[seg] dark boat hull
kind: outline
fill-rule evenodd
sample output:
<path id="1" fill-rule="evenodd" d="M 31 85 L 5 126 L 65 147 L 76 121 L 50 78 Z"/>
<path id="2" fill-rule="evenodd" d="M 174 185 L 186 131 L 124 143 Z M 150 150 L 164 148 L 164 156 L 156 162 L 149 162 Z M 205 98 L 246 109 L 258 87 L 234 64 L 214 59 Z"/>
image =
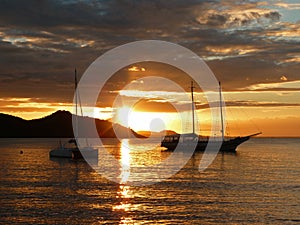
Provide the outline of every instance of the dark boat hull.
<path id="1" fill-rule="evenodd" d="M 248 140 L 252 136 L 247 136 L 243 137 L 237 137 L 229 140 L 223 141 L 219 150 L 219 151 L 224 152 L 236 152 L 236 149 L 239 145 Z M 164 140 L 161 144 L 161 147 L 164 147 L 168 149 L 165 151 L 174 151 L 178 145 L 178 142 L 164 142 Z M 198 141 L 194 151 L 205 151 L 208 141 Z M 180 143 L 180 148 L 177 149 L 183 150 L 189 147 L 194 146 L 189 143 Z"/>

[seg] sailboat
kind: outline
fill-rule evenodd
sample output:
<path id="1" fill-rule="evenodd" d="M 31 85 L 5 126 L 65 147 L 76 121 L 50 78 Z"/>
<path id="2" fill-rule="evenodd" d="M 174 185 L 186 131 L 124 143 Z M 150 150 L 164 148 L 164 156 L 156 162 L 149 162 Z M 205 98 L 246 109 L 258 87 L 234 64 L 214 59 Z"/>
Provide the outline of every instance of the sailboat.
<path id="1" fill-rule="evenodd" d="M 194 145 L 195 151 L 204 151 L 208 145 L 209 139 L 208 137 L 202 137 L 195 133 L 195 114 L 194 103 L 193 88 L 194 90 L 193 82 L 191 82 L 191 87 L 192 109 L 192 133 L 180 134 L 166 135 L 163 139 L 160 146 L 166 148 L 165 152 L 166 151 L 174 151 L 179 143 L 183 151 L 185 148 L 189 148 Z M 223 110 L 221 102 L 222 102 L 222 97 L 221 84 L 219 81 L 219 86 L 220 108 L 221 130 L 221 142 L 223 143 L 218 143 L 220 147 L 220 152 L 236 152 L 237 147 L 248 140 L 252 137 L 261 134 L 261 132 L 256 133 L 245 136 L 241 136 L 229 138 L 225 139 L 224 130 L 224 125 Z M 191 143 L 195 143 L 192 146 Z"/>
<path id="2" fill-rule="evenodd" d="M 80 150 L 75 138 L 71 138 L 67 143 L 63 144 L 60 142 L 58 147 L 54 149 L 53 149 L 49 152 L 49 156 L 52 157 L 64 158 L 81 159 L 83 158 L 83 154 L 86 156 L 91 157 L 95 159 L 98 159 L 98 149 L 94 148 L 90 146 L 80 147 Z M 75 122 L 77 125 L 78 115 L 77 111 L 78 99 L 79 101 L 80 108 L 81 110 L 81 114 L 83 114 L 82 111 L 79 93 L 76 91 L 77 87 L 77 72 L 75 68 L 75 116 L 76 122 Z M 87 144 L 89 143 L 86 140 Z"/>

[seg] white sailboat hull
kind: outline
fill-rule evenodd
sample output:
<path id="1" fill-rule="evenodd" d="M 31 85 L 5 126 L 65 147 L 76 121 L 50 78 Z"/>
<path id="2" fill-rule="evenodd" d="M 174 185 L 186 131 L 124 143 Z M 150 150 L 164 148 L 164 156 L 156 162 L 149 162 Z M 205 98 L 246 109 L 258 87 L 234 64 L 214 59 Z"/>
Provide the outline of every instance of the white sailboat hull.
<path id="1" fill-rule="evenodd" d="M 98 159 L 98 149 L 90 147 L 85 147 L 80 150 L 77 148 L 71 148 L 59 147 L 61 148 L 54 149 L 49 152 L 49 156 L 51 157 L 64 158 L 68 158 L 79 159 L 83 158 L 83 154 L 86 157 L 97 159 Z"/>
<path id="2" fill-rule="evenodd" d="M 68 158 L 72 158 L 73 156 L 73 150 L 76 150 L 76 148 L 58 148 L 51 150 L 49 153 L 50 157 Z"/>
<path id="3" fill-rule="evenodd" d="M 79 148 L 81 149 L 79 150 L 77 143 L 75 139 L 71 139 L 68 143 L 61 145 L 58 148 L 50 150 L 49 155 L 50 157 L 65 158 L 81 159 L 84 158 L 94 159 L 98 160 L 98 149 L 88 146 Z M 75 117 L 76 115 L 76 124 L 77 122 L 77 102 L 79 93 L 77 91 L 76 93 L 77 85 L 77 77 L 76 68 L 75 70 L 75 90 L 76 112 Z M 72 142 L 75 146 L 71 146 L 67 145 L 67 144 L 71 144 Z M 76 134 L 75 137 L 77 136 Z"/>

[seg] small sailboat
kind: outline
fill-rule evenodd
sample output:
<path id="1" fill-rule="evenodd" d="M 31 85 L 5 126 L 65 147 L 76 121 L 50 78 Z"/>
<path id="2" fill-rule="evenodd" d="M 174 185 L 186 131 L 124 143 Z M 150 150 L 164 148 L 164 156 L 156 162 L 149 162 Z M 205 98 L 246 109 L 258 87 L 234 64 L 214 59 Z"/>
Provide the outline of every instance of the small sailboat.
<path id="1" fill-rule="evenodd" d="M 189 147 L 194 146 L 195 151 L 204 151 L 208 145 L 209 139 L 208 137 L 202 137 L 195 133 L 195 119 L 194 112 L 195 114 L 193 91 L 194 87 L 192 81 L 191 86 L 192 108 L 192 122 L 193 129 L 192 133 L 180 134 L 166 135 L 163 139 L 161 143 L 161 147 L 168 149 L 164 151 L 174 151 L 180 142 L 182 150 Z M 239 145 L 248 140 L 252 137 L 261 134 L 260 132 L 245 136 L 241 136 L 230 138 L 225 139 L 224 130 L 224 122 L 222 104 L 220 104 L 221 134 L 221 143 L 217 143 L 217 146 L 220 146 L 220 152 L 236 152 L 236 149 Z M 219 89 L 220 103 L 222 100 L 221 85 L 219 81 Z M 195 143 L 193 144 L 191 146 L 191 143 Z"/>
<path id="2" fill-rule="evenodd" d="M 61 143 L 61 140 L 58 147 L 54 149 L 52 149 L 49 153 L 50 157 L 68 158 L 78 158 L 80 153 L 79 147 L 78 149 L 75 139 L 70 139 L 69 141 L 64 144 Z"/>
<path id="3" fill-rule="evenodd" d="M 79 147 L 76 141 L 76 139 L 72 138 L 67 143 L 63 144 L 60 142 L 59 146 L 57 148 L 53 149 L 49 152 L 49 156 L 52 157 L 64 158 L 81 159 L 83 158 L 83 155 L 86 156 L 96 159 L 98 159 L 98 149 L 88 146 L 88 142 L 86 141 L 87 142 L 87 146 L 83 147 Z M 75 110 L 75 116 L 76 122 L 77 124 L 78 116 L 77 110 L 78 100 L 79 100 L 80 107 L 81 111 L 81 115 L 82 113 L 80 99 L 78 91 L 76 91 L 77 87 L 77 73 L 75 68 L 75 105 L 76 103 Z"/>

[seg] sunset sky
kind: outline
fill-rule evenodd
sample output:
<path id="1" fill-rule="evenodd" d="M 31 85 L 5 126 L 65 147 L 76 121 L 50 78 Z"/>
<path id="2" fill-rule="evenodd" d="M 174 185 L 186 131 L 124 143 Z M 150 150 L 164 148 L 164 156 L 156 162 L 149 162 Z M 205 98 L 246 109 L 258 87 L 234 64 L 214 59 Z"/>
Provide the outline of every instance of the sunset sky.
<path id="1" fill-rule="evenodd" d="M 101 55 L 113 48 L 136 40 L 163 40 L 184 46 L 203 58 L 222 85 L 226 108 L 228 131 L 235 135 L 239 133 L 246 134 L 262 131 L 264 136 L 300 136 L 300 3 L 296 0 L 272 0 L 268 1 L 252 0 L 237 1 L 203 0 L 140 1 L 52 0 L 21 1 L 0 0 L 0 112 L 18 116 L 28 120 L 48 115 L 58 110 L 71 110 L 74 92 L 74 70 L 76 66 L 79 78 L 92 62 Z M 188 104 L 180 100 L 183 93 L 175 92 L 162 84 L 155 83 L 146 85 L 140 80 L 135 84 L 135 80 L 150 76 L 165 77 L 176 82 L 188 92 L 191 80 L 188 75 L 171 66 L 153 62 L 141 62 L 121 69 L 107 82 L 98 99 L 97 107 L 90 110 L 90 116 L 108 120 L 112 116 L 114 99 L 117 95 L 133 99 L 142 99 L 134 109 L 121 108 L 117 110 L 116 120 L 124 125 L 125 118 L 121 118 L 125 111 L 132 110 L 129 126 L 136 130 L 180 129 L 176 124 L 176 114 L 170 104 Z M 198 116 L 204 130 L 208 129 L 209 109 L 199 86 L 195 88 L 195 100 Z M 165 122 L 165 126 L 151 127 L 151 120 L 159 118 Z M 123 88 L 129 84 L 133 84 L 130 90 Z"/>

